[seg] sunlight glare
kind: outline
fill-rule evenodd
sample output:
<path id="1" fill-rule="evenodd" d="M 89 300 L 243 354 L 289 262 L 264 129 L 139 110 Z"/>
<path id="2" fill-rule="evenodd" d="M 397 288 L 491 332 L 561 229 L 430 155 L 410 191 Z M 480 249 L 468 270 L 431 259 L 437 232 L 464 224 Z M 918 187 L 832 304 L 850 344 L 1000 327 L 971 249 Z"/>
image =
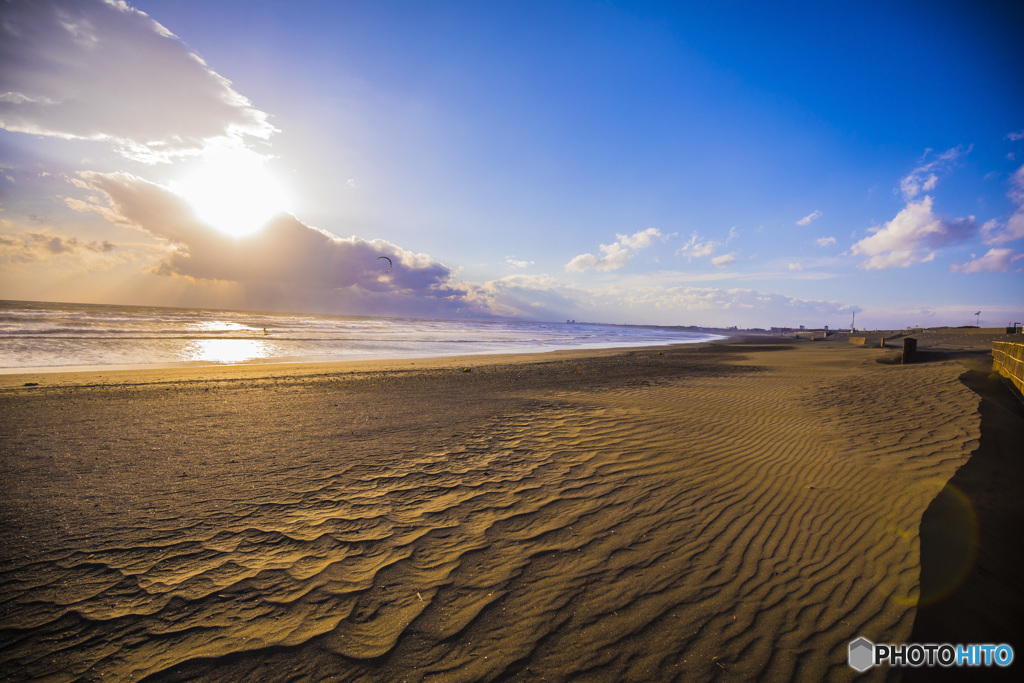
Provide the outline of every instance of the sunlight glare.
<path id="1" fill-rule="evenodd" d="M 272 357 L 274 349 L 272 345 L 261 340 L 239 339 L 204 339 L 191 341 L 183 351 L 184 360 L 220 363 L 225 364 L 242 363 L 254 360 Z"/>
<path id="2" fill-rule="evenodd" d="M 222 233 L 236 237 L 250 235 L 262 229 L 271 218 L 287 209 L 288 197 L 283 184 L 267 165 L 268 157 L 259 154 L 237 143 L 223 143 L 210 146 L 204 151 L 198 168 L 182 180 L 172 184 L 172 189 L 187 200 L 201 220 Z"/>

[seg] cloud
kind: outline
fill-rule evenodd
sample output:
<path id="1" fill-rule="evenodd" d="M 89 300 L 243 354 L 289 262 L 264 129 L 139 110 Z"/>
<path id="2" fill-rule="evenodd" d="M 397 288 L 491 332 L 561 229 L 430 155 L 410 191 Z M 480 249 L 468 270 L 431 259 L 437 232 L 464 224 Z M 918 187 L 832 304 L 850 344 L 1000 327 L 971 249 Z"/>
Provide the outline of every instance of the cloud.
<path id="1" fill-rule="evenodd" d="M 357 237 L 341 238 L 323 230 L 308 226 L 286 213 L 270 221 L 261 232 L 239 239 L 220 234 L 201 222 L 184 200 L 165 188 L 127 173 L 83 172 L 79 185 L 97 194 L 85 200 L 70 200 L 68 205 L 79 211 L 95 211 L 114 223 L 137 228 L 166 243 L 168 250 L 151 272 L 163 276 L 185 278 L 199 284 L 215 281 L 236 283 L 247 295 L 249 305 L 287 306 L 297 310 L 323 310 L 359 314 L 414 314 L 447 317 L 472 314 L 489 315 L 491 311 L 473 296 L 471 288 L 453 283 L 453 270 L 425 255 L 414 253 L 382 240 L 367 241 Z M 385 274 L 378 256 L 388 256 L 395 263 L 390 273 Z"/>
<path id="2" fill-rule="evenodd" d="M 620 268 L 630 261 L 638 250 L 646 247 L 653 243 L 654 239 L 662 237 L 660 232 L 656 227 L 637 232 L 630 236 L 617 234 L 617 241 L 609 245 L 602 244 L 598 246 L 603 255 L 599 257 L 589 253 L 584 253 L 573 258 L 564 268 L 568 271 L 581 272 L 590 269 L 594 269 L 602 271 L 612 271 Z"/>
<path id="3" fill-rule="evenodd" d="M 1024 130 L 1018 132 L 1013 132 L 1006 134 L 1006 138 L 1012 141 L 1018 141 L 1024 139 Z"/>
<path id="4" fill-rule="evenodd" d="M 997 245 L 1024 238 L 1024 164 L 1013 175 L 1010 180 L 1010 189 L 1006 195 L 1016 204 L 1016 209 L 1004 225 L 996 221 L 988 221 L 982 228 L 982 235 L 986 244 Z"/>
<path id="5" fill-rule="evenodd" d="M 909 202 L 897 215 L 883 227 L 870 229 L 873 234 L 852 245 L 852 254 L 869 257 L 859 265 L 867 270 L 903 267 L 933 260 L 935 256 L 933 249 L 964 241 L 976 233 L 978 228 L 973 218 L 946 220 L 935 215 L 932 211 L 933 199 L 927 195 L 920 200 Z"/>
<path id="6" fill-rule="evenodd" d="M 836 244 L 836 237 L 823 237 L 817 239 L 815 243 L 820 247 L 825 247 Z"/>
<path id="7" fill-rule="evenodd" d="M 486 301 L 491 310 L 500 315 L 556 320 L 570 318 L 593 320 L 595 315 L 645 323 L 659 319 L 669 324 L 750 325 L 793 325 L 811 321 L 829 324 L 841 317 L 847 319 L 851 311 L 861 312 L 861 308 L 841 303 L 797 299 L 779 294 L 767 294 L 748 289 L 727 289 L 642 283 L 643 278 L 626 282 L 619 281 L 604 288 L 584 290 L 560 283 L 548 275 L 517 274 L 479 285 L 471 285 L 475 297 Z"/>
<path id="8" fill-rule="evenodd" d="M 37 262 L 51 262 L 60 261 L 79 266 L 81 270 L 94 270 L 100 268 L 108 268 L 118 263 L 124 262 L 126 254 L 115 254 L 118 250 L 118 246 L 108 241 L 95 241 L 81 240 L 75 237 L 59 235 L 44 231 L 25 231 L 7 235 L 0 234 L 0 261 L 10 265 Z M 10 227 L 6 221 L 4 227 Z"/>
<path id="9" fill-rule="evenodd" d="M 562 284 L 549 275 L 536 275 L 516 274 L 478 285 L 469 285 L 475 297 L 486 304 L 495 315 L 506 317 L 522 317 L 545 320 L 555 320 L 578 315 L 593 306 L 593 297 L 585 291 Z"/>
<path id="10" fill-rule="evenodd" d="M 801 263 L 797 262 L 792 262 L 788 264 L 788 270 L 795 271 L 802 271 L 803 267 Z"/>
<path id="11" fill-rule="evenodd" d="M 796 222 L 796 225 L 800 226 L 804 226 L 808 225 L 822 215 L 822 213 L 820 210 L 816 210 Z"/>
<path id="12" fill-rule="evenodd" d="M 712 240 L 702 240 L 695 231 L 691 236 L 690 240 L 677 251 L 677 254 L 686 255 L 691 262 L 693 258 L 703 258 L 711 255 L 719 247 L 723 244 Z M 729 240 L 734 236 L 731 228 Z"/>
<path id="13" fill-rule="evenodd" d="M 1008 248 L 993 248 L 981 257 L 976 258 L 972 255 L 973 260 L 967 263 L 959 265 L 954 264 L 950 268 L 951 272 L 973 273 L 988 272 L 1008 272 L 1014 263 L 1024 258 L 1024 253 L 1018 253 Z"/>
<path id="14" fill-rule="evenodd" d="M 711 261 L 714 266 L 718 268 L 723 268 L 730 265 L 736 261 L 736 257 L 734 252 L 725 254 L 712 258 Z"/>
<path id="15" fill-rule="evenodd" d="M 906 199 L 910 199 L 917 196 L 922 191 L 932 191 L 936 186 L 938 181 L 938 177 L 935 173 L 930 173 L 925 176 L 915 175 L 910 175 L 902 179 L 900 185 L 901 191 Z"/>
<path id="16" fill-rule="evenodd" d="M 516 268 L 526 268 L 534 264 L 534 261 L 518 260 L 513 257 L 507 257 L 505 262 Z"/>
<path id="17" fill-rule="evenodd" d="M 795 299 L 784 295 L 739 288 L 727 289 L 648 283 L 643 275 L 615 281 L 604 288 L 584 290 L 560 283 L 550 276 L 517 274 L 479 285 L 473 285 L 474 296 L 487 301 L 488 306 L 498 314 L 556 320 L 570 318 L 595 320 L 594 316 L 646 323 L 659 319 L 666 324 L 755 325 L 833 324 L 847 318 L 852 311 L 861 312 L 861 308 L 843 303 Z"/>
<path id="18" fill-rule="evenodd" d="M 232 88 L 230 82 L 210 69 L 193 51 L 149 16 L 122 3 L 97 0 L 13 0 L 4 5 L 0 31 L 0 126 L 10 131 L 69 139 L 101 140 L 112 142 L 124 156 L 149 163 L 166 160 L 200 150 L 210 138 L 249 136 L 266 139 L 275 131 L 265 114 Z"/>
<path id="19" fill-rule="evenodd" d="M 928 150 L 922 158 L 922 163 L 900 181 L 900 190 L 905 200 L 910 201 L 916 197 L 922 192 L 930 192 L 936 187 L 939 180 L 939 173 L 946 173 L 951 169 L 958 158 L 970 152 L 972 148 L 963 149 L 959 146 L 950 149 L 939 155 L 932 161 L 924 162 L 931 150 Z"/>
<path id="20" fill-rule="evenodd" d="M 618 235 L 620 244 L 630 249 L 637 250 L 650 246 L 653 242 L 655 238 L 659 238 L 662 236 L 660 232 L 657 228 L 650 228 L 634 233 L 632 236 Z"/>
<path id="21" fill-rule="evenodd" d="M 803 318 L 812 319 L 863 312 L 860 307 L 834 301 L 804 300 L 774 293 L 765 293 L 743 288 L 725 289 L 678 286 L 673 287 L 652 286 L 648 287 L 635 287 L 622 294 L 624 300 L 633 305 L 652 304 L 659 309 L 722 314 L 714 316 L 717 324 L 747 324 L 778 325 L 799 324 Z"/>

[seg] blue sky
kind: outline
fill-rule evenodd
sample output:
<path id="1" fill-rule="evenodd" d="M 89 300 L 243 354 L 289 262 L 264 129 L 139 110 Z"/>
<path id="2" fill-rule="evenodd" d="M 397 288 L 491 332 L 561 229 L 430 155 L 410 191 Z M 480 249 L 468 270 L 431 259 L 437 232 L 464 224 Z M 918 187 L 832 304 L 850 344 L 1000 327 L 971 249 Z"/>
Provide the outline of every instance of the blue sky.
<path id="1" fill-rule="evenodd" d="M 0 296 L 6 298 L 297 310 L 434 317 L 500 316 L 687 325 L 848 325 L 854 311 L 859 325 L 878 327 L 954 324 L 1000 325 L 1024 319 L 1024 43 L 1017 38 L 1024 11 L 1012 3 L 218 2 L 154 0 L 122 5 L 41 0 L 4 5 L 0 113 L 0 263 Z M 396 269 L 380 274 L 378 254 L 395 258 Z"/>

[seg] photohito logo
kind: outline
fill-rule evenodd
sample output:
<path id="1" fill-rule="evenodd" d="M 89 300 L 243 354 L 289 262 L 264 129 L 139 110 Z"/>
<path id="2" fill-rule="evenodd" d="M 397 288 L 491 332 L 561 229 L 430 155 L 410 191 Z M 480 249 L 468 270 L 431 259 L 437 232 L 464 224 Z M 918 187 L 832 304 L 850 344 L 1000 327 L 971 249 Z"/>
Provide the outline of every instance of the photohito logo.
<path id="1" fill-rule="evenodd" d="M 1008 666 L 1013 663 L 1014 653 L 1012 647 L 1006 644 L 972 644 L 968 645 L 936 644 L 874 644 L 862 636 L 849 643 L 848 665 L 860 672 L 887 662 L 890 666 L 941 666 L 945 667 L 958 666 Z"/>

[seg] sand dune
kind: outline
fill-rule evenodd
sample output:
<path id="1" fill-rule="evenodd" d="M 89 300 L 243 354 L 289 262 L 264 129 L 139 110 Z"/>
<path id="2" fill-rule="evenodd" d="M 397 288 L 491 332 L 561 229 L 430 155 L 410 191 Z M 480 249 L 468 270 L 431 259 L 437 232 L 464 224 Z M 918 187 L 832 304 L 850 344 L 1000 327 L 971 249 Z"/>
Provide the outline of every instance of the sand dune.
<path id="1" fill-rule="evenodd" d="M 154 680 L 199 679 L 484 680 L 502 676 L 523 679 L 651 680 L 770 677 L 847 678 L 846 644 L 860 634 L 878 642 L 902 642 L 911 632 L 920 595 L 918 529 L 923 512 L 978 443 L 977 397 L 957 380 L 963 369 L 953 361 L 904 366 L 879 364 L 880 352 L 841 345 L 802 344 L 797 348 L 685 348 L 509 366 L 478 360 L 468 374 L 455 362 L 417 373 L 377 371 L 355 375 L 286 373 L 219 379 L 6 389 L 0 396 L 7 425 L 2 437 L 3 532 L 0 571 L 0 671 L 13 678 Z"/>

